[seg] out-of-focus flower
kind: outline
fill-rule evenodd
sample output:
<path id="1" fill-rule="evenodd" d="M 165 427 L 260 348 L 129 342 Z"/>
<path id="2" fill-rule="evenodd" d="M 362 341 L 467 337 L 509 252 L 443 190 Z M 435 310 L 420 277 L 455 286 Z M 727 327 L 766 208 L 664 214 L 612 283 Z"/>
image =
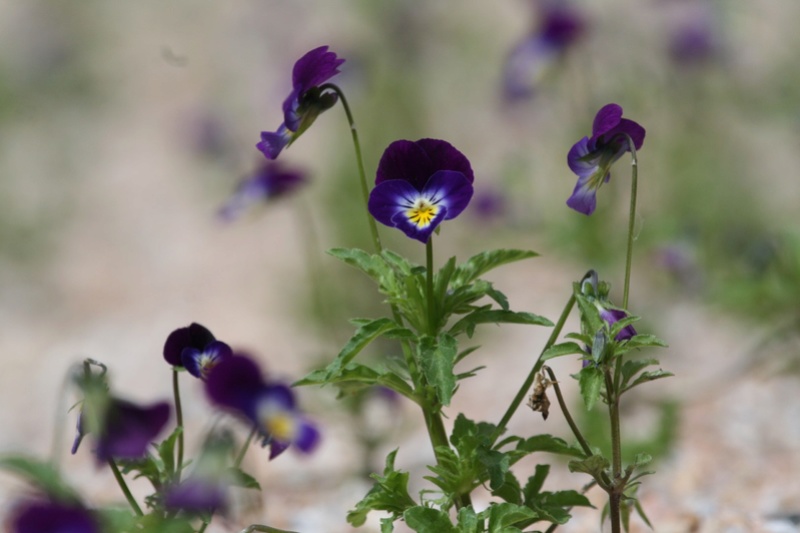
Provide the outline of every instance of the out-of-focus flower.
<path id="1" fill-rule="evenodd" d="M 339 72 L 339 66 L 346 60 L 338 58 L 334 52 L 328 51 L 328 46 L 321 46 L 308 52 L 295 63 L 292 74 L 293 89 L 283 104 L 284 121 L 275 132 L 261 132 L 261 142 L 255 146 L 269 159 L 275 159 L 285 147 L 291 144 L 312 124 L 319 114 L 333 106 L 338 100 L 336 93 L 331 91 L 320 91 L 319 86 Z"/>
<path id="2" fill-rule="evenodd" d="M 645 129 L 634 121 L 622 118 L 623 110 L 621 106 L 612 103 L 602 107 L 595 116 L 591 137 L 585 137 L 573 145 L 566 158 L 570 169 L 579 177 L 573 192 L 567 202 L 568 207 L 586 215 L 591 215 L 596 208 L 596 192 L 603 183 L 610 180 L 610 167 L 626 152 L 631 150 L 626 135 L 631 138 L 637 151 L 641 148 L 645 135 Z"/>
<path id="3" fill-rule="evenodd" d="M 417 141 L 399 140 L 389 145 L 382 156 L 377 169 L 376 185 L 370 193 L 368 208 L 373 217 L 383 224 L 400 229 L 408 236 L 425 244 L 434 230 L 442 221 L 455 218 L 466 208 L 473 194 L 474 175 L 469 162 L 463 154 L 446 141 L 433 139 L 422 139 Z"/>
<path id="4" fill-rule="evenodd" d="M 503 76 L 503 88 L 506 99 L 515 101 L 531 97 L 547 73 L 586 32 L 586 22 L 581 13 L 567 2 L 554 0 L 543 0 L 536 3 L 537 13 L 537 24 L 534 30 L 510 52 L 505 65 Z"/>
<path id="5" fill-rule="evenodd" d="M 227 344 L 216 340 L 213 334 L 205 327 L 197 323 L 193 323 L 189 326 L 177 329 L 170 334 L 165 342 L 163 353 L 165 360 L 174 366 L 182 366 L 192 375 L 198 378 L 205 379 L 212 368 L 222 360 L 232 356 L 232 350 Z"/>
<path id="6" fill-rule="evenodd" d="M 489 221 L 499 219 L 506 215 L 508 210 L 507 201 L 507 197 L 496 188 L 484 188 L 480 189 L 476 189 L 472 202 L 472 206 L 471 212 L 484 221 Z"/>
<path id="7" fill-rule="evenodd" d="M 72 502 L 64 502 L 42 497 L 44 498 L 27 500 L 17 503 L 11 512 L 9 521 L 7 525 L 9 533 L 100 533 L 101 529 L 97 520 L 91 512 L 79 504 Z"/>
<path id="8" fill-rule="evenodd" d="M 95 435 L 95 454 L 101 462 L 112 458 L 127 459 L 138 459 L 144 456 L 148 447 L 165 426 L 170 416 L 170 406 L 166 401 L 144 407 L 108 396 L 92 394 L 85 399 L 79 418 L 76 437 L 71 451 L 75 454 L 84 435 L 89 432 Z"/>
<path id="9" fill-rule="evenodd" d="M 600 316 L 610 327 L 621 320 L 628 317 L 628 314 L 623 310 L 606 308 L 598 304 L 598 308 L 600 312 Z M 619 342 L 628 340 L 635 336 L 637 333 L 633 326 L 629 324 L 620 330 L 615 337 L 615 340 Z"/>
<path id="10" fill-rule="evenodd" d="M 271 450 L 270 458 L 274 458 L 292 444 L 302 452 L 309 453 L 318 445 L 320 435 L 317 429 L 297 408 L 293 391 L 287 384 L 266 381 L 255 361 L 246 356 L 236 355 L 223 361 L 213 369 L 206 381 L 206 391 L 212 403 L 242 416 L 258 428 L 264 445 L 269 445 Z"/>
<path id="11" fill-rule="evenodd" d="M 667 46 L 668 55 L 676 65 L 687 67 L 706 64 L 722 55 L 722 47 L 717 28 L 717 18 L 713 8 L 708 2 L 695 2 L 685 7 L 668 27 L 670 27 Z"/>
<path id="12" fill-rule="evenodd" d="M 252 175 L 241 181 L 236 190 L 219 211 L 219 216 L 226 221 L 233 220 L 251 205 L 260 202 L 271 201 L 293 192 L 306 183 L 307 179 L 304 173 L 294 170 L 289 170 L 279 163 L 271 161 L 264 161 Z"/>

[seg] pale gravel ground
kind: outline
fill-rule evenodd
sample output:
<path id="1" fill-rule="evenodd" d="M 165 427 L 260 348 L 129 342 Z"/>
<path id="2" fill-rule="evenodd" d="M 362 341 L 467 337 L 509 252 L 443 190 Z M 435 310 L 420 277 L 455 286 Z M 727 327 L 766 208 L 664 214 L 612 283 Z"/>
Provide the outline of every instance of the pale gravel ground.
<path id="1" fill-rule="evenodd" d="M 11 129 L 0 155 L 4 175 L 12 178 L 20 208 L 32 214 L 61 194 L 74 212 L 57 225 L 44 265 L 4 265 L 0 271 L 3 370 L 0 379 L 0 451 L 50 452 L 55 414 L 75 400 L 58 394 L 68 367 L 86 355 L 105 361 L 110 368 L 115 391 L 141 402 L 170 397 L 169 375 L 159 353 L 170 330 L 194 320 L 207 324 L 220 337 L 258 353 L 272 372 L 292 378 L 302 374 L 315 354 L 336 350 L 303 332 L 291 311 L 302 290 L 288 282 L 304 271 L 297 210 L 319 196 L 311 189 L 300 202 L 284 204 L 234 227 L 221 227 L 211 216 L 232 182 L 220 183 L 220 170 L 187 154 L 181 136 L 191 113 L 217 97 L 235 118 L 239 160 L 231 174 L 245 170 L 252 159 L 253 133 L 277 125 L 287 65 L 312 42 L 353 42 L 373 32 L 336 2 L 240 2 L 193 10 L 187 2 L 141 4 L 100 3 L 84 13 L 88 27 L 102 28 L 109 46 L 92 51 L 96 74 L 113 86 L 114 105 L 88 117 L 79 109 L 36 114 Z M 796 376 L 736 372 L 753 344 L 753 334 L 738 322 L 724 318 L 691 297 L 658 295 L 661 302 L 651 310 L 662 317 L 660 334 L 671 346 L 660 354 L 662 365 L 678 375 L 651 387 L 655 394 L 683 398 L 679 444 L 645 483 L 641 498 L 659 532 L 795 532 L 786 522 L 764 520 L 771 513 L 800 513 L 800 406 Z M 304 402 L 321 423 L 326 441 L 315 456 L 304 458 L 289 454 L 268 465 L 265 454 L 251 453 L 245 462 L 264 486 L 264 496 L 242 495 L 243 521 L 211 527 L 209 531 L 236 531 L 249 519 L 306 532 L 348 532 L 343 515 L 369 488 L 351 475 L 359 466 L 353 442 L 329 392 L 303 391 Z M 464 383 L 450 413 L 466 410 L 472 418 L 494 420 L 512 396 L 549 332 L 541 328 L 508 327 L 485 336 L 471 363 L 489 366 L 477 377 Z M 586 268 L 547 256 L 500 270 L 491 278 L 510 296 L 513 307 L 556 318 L 572 283 Z M 75 457 L 61 454 L 66 473 L 95 502 L 120 501 L 109 473 L 95 468 L 85 449 Z M 418 480 L 432 455 L 414 410 L 406 404 L 400 420 L 412 429 L 399 442 L 398 466 L 409 469 Z M 39 27 L 35 9 L 0 1 L 0 45 L 57 27 L 55 19 Z M 325 139 L 341 134 L 339 118 L 322 121 L 289 152 L 292 158 L 324 175 Z M 523 407 L 512 420 L 511 429 L 523 435 L 546 432 L 568 437 L 557 409 L 546 423 Z M 184 379 L 187 424 L 198 433 L 209 424 L 201 390 Z M 563 531 L 570 533 L 597 531 L 596 512 L 580 513 Z M 574 488 L 586 480 L 555 465 L 549 487 Z M 508 5 L 491 19 L 515 34 L 523 26 Z M 20 485 L 4 474 L 0 479 L 2 508 Z M 188 58 L 191 68 L 174 67 L 163 60 L 164 47 Z M 553 364 L 569 389 L 574 360 Z M 650 301 L 646 288 L 634 286 L 632 303 Z M 60 445 L 68 447 L 74 421 L 70 416 Z M 477 251 L 465 234 L 459 257 Z M 489 15 L 477 2 L 462 17 Z M 71 165 L 67 185 L 58 171 L 64 161 Z M 501 244 L 540 249 L 540 241 Z M 478 156 L 496 157 L 496 148 L 486 147 Z M 461 123 L 441 136 L 470 129 Z M 459 122 L 486 117 L 459 115 Z M 516 125 L 498 134 L 514 136 Z M 266 37 L 257 32 L 260 26 L 271 28 Z M 481 144 L 466 133 L 464 143 Z M 377 519 L 362 531 L 376 531 Z M 281 49 L 282 62 L 269 57 Z M 648 530 L 637 522 L 634 531 Z"/>

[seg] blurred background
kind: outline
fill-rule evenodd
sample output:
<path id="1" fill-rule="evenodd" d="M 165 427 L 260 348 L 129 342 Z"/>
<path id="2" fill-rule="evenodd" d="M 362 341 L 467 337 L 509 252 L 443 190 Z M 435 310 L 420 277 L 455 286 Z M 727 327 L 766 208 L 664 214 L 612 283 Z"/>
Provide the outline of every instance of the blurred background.
<path id="1" fill-rule="evenodd" d="M 64 383 L 71 366 L 88 356 L 106 363 L 117 394 L 142 403 L 171 398 L 170 372 L 160 353 L 169 332 L 196 320 L 234 347 L 254 353 L 273 376 L 294 380 L 333 357 L 352 331 L 346 319 L 386 312 L 370 282 L 323 253 L 330 247 L 370 247 L 348 125 L 340 105 L 329 110 L 280 159 L 309 173 L 310 183 L 294 195 L 250 209 L 235 221 L 223 222 L 217 212 L 240 182 L 264 159 L 255 148 L 261 131 L 274 131 L 282 121 L 281 104 L 291 89 L 291 65 L 307 51 L 325 43 L 346 61 L 337 77 L 355 115 L 370 178 L 385 147 L 395 139 L 445 138 L 469 157 L 475 172 L 476 196 L 466 213 L 443 227 L 436 256 L 465 258 L 492 247 L 534 248 L 542 257 L 495 271 L 489 278 L 510 297 L 511 307 L 556 319 L 576 282 L 591 267 L 613 284 L 612 297 L 621 300 L 629 187 L 627 157 L 618 162 L 591 218 L 571 211 L 564 204 L 576 182 L 565 157 L 573 142 L 590 133 L 595 111 L 614 101 L 648 131 L 639 156 L 639 195 L 631 311 L 644 317 L 637 329 L 654 332 L 671 346 L 655 355 L 675 376 L 630 395 L 622 435 L 658 459 L 639 496 L 658 531 L 796 531 L 800 513 L 800 395 L 798 391 L 800 303 L 800 82 L 799 3 L 786 0 L 628 0 L 549 2 L 526 0 L 373 0 L 86 1 L 0 0 L 0 416 L 0 453 L 25 451 L 45 458 L 56 449 L 66 475 L 96 503 L 121 501 L 109 472 L 95 467 L 87 449 L 69 457 L 76 396 Z M 379 398 L 339 403 L 333 390 L 301 389 L 301 402 L 322 428 L 325 442 L 310 458 L 288 454 L 269 464 L 264 453 L 252 449 L 245 463 L 265 490 L 239 494 L 235 517 L 208 530 L 233 532 L 254 521 L 302 531 L 349 532 L 344 515 L 370 487 L 363 472 L 382 468 L 383 454 L 399 445 L 398 466 L 421 478 L 432 456 L 415 407 Z M 451 421 L 461 409 L 475 419 L 498 421 L 550 332 L 514 325 L 475 336 L 481 348 L 467 365 L 489 367 L 463 384 L 449 413 Z M 182 380 L 189 438 L 207 431 L 209 408 L 198 382 Z M 552 433 L 571 440 L 557 411 L 547 420 L 522 407 L 511 422 L 517 434 Z M 381 228 L 385 245 L 423 263 L 424 250 L 396 230 Z M 540 462 L 555 462 L 549 488 L 576 488 L 588 481 L 546 456 Z M 580 512 L 563 532 L 598 531 L 597 512 Z M 23 485 L 3 473 L 0 479 L 0 513 Z M 580 362 L 559 360 L 553 365 L 567 388 Z M 379 530 L 376 516 L 363 531 Z M 598 417 L 582 414 L 587 427 Z"/>

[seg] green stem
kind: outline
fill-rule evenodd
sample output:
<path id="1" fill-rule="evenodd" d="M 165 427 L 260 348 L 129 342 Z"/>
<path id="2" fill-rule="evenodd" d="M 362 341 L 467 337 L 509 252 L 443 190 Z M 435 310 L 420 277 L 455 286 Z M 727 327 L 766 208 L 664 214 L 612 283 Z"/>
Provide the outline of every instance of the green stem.
<path id="1" fill-rule="evenodd" d="M 545 365 L 541 368 L 549 374 L 550 382 L 553 386 L 561 410 L 569 426 L 587 457 L 590 457 L 593 453 L 591 448 L 574 421 L 570 414 L 567 406 L 562 394 L 556 377 L 552 369 L 549 366 Z"/>
<path id="2" fill-rule="evenodd" d="M 539 371 L 543 363 L 541 357 L 556 341 L 561 332 L 566 321 L 576 301 L 573 293 L 568 301 L 563 310 L 552 332 L 530 372 L 520 388 L 516 396 L 508 408 L 498 424 L 491 441 L 493 445 L 504 431 L 509 421 L 524 399 L 532 385 L 536 375 Z"/>
<path id="3" fill-rule="evenodd" d="M 434 296 L 433 281 L 434 274 L 433 271 L 433 236 L 431 235 L 426 244 L 426 290 L 428 318 L 428 334 L 435 338 L 438 334 L 437 303 Z"/>
<path id="4" fill-rule="evenodd" d="M 605 371 L 606 392 L 607 396 L 611 429 L 612 465 L 612 484 L 607 490 L 609 497 L 609 518 L 611 525 L 612 533 L 621 533 L 621 517 L 620 513 L 621 495 L 624 488 L 622 477 L 621 438 L 619 404 L 619 397 L 615 388 L 610 371 Z M 621 366 L 619 359 L 616 366 Z"/>
<path id="5" fill-rule="evenodd" d="M 254 426 L 247 438 L 240 451 L 237 455 L 236 459 L 234 463 L 234 468 L 239 468 L 253 439 L 258 431 L 257 426 Z"/>
<path id="6" fill-rule="evenodd" d="M 113 458 L 109 458 L 107 461 L 117 482 L 131 507 L 137 516 L 143 516 L 143 513 L 140 507 L 134 498 L 127 485 Z"/>
<path id="7" fill-rule="evenodd" d="M 176 414 L 176 423 L 177 427 L 181 428 L 178 435 L 177 450 L 177 461 L 175 467 L 175 484 L 180 481 L 183 463 L 184 451 L 184 442 L 183 421 L 182 410 L 179 386 L 179 371 L 173 366 L 173 377 L 172 382 L 174 399 Z"/>
<path id="8" fill-rule="evenodd" d="M 627 244 L 626 263 L 624 287 L 623 300 L 622 307 L 627 310 L 628 308 L 631 271 L 633 247 L 635 218 L 637 200 L 638 178 L 638 161 L 635 146 L 633 141 L 629 135 L 625 134 L 631 154 L 632 163 L 631 192 L 629 215 Z"/>
<path id="9" fill-rule="evenodd" d="M 319 87 L 321 93 L 329 89 L 336 93 L 345 111 L 350 128 L 357 161 L 361 188 L 364 200 L 365 209 L 367 208 L 369 196 L 369 188 L 367 183 L 360 143 L 354 119 L 348 103 L 342 90 L 335 84 L 328 83 Z M 380 253 L 383 249 L 375 220 L 368 211 L 366 213 L 374 248 L 376 253 Z"/>

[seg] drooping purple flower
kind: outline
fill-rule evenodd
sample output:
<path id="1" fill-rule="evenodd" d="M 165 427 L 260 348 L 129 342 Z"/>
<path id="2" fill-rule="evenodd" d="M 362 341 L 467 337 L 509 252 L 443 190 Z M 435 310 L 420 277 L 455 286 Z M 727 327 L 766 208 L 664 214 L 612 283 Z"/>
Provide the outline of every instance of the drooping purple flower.
<path id="1" fill-rule="evenodd" d="M 555 63 L 561 59 L 571 46 L 573 46 L 586 31 L 586 23 L 583 15 L 567 2 L 551 0 L 543 0 L 537 3 L 537 25 L 531 33 L 511 51 L 506 61 L 503 76 L 503 87 L 506 100 L 515 101 L 531 97 L 546 74 Z"/>
<path id="2" fill-rule="evenodd" d="M 316 427 L 298 410 L 292 389 L 283 383 L 267 382 L 263 377 L 257 364 L 247 356 L 235 355 L 216 366 L 206 381 L 206 392 L 212 403 L 242 416 L 258 428 L 264 445 L 269 445 L 271 449 L 270 458 L 274 458 L 291 445 L 297 447 L 301 452 L 310 453 L 318 444 L 320 436 Z"/>
<path id="3" fill-rule="evenodd" d="M 47 498 L 43 498 L 19 502 L 11 512 L 8 526 L 10 533 L 100 533 L 101 529 L 98 521 L 91 512 L 79 504 L 71 502 L 64 502 Z"/>
<path id="4" fill-rule="evenodd" d="M 95 433 L 95 454 L 100 462 L 113 458 L 126 459 L 138 459 L 144 456 L 148 447 L 169 421 L 170 411 L 169 403 L 161 402 L 148 406 L 142 407 L 127 401 L 110 397 L 103 399 L 87 398 L 79 416 L 77 435 L 71 452 L 75 454 L 85 433 Z"/>
<path id="5" fill-rule="evenodd" d="M 165 360 L 174 366 L 182 366 L 193 376 L 204 380 L 212 368 L 222 360 L 232 355 L 232 350 L 227 344 L 216 340 L 213 334 L 206 327 L 193 322 L 191 325 L 174 331 L 169 335 L 165 343 L 163 351 Z"/>
<path id="6" fill-rule="evenodd" d="M 625 152 L 630 151 L 628 136 L 632 139 L 635 149 L 640 149 L 644 141 L 645 129 L 632 120 L 622 118 L 623 110 L 621 106 L 612 103 L 604 106 L 599 110 L 594 120 L 591 137 L 585 137 L 573 145 L 566 158 L 570 169 L 579 177 L 573 192 L 567 202 L 569 207 L 586 215 L 591 215 L 596 207 L 596 192 L 602 184 L 610 180 L 610 168 Z"/>
<path id="7" fill-rule="evenodd" d="M 434 139 L 422 139 L 417 141 L 399 140 L 389 145 L 382 156 L 377 169 L 376 185 L 371 192 L 368 203 L 368 210 L 376 220 L 388 226 L 398 228 L 408 236 L 425 244 L 434 230 L 442 221 L 455 218 L 466 208 L 473 194 L 474 175 L 469 162 L 463 154 L 446 141 Z"/>
<path id="8" fill-rule="evenodd" d="M 345 60 L 337 57 L 335 53 L 328 50 L 328 46 L 321 46 L 308 52 L 295 63 L 292 74 L 293 89 L 283 104 L 284 121 L 275 132 L 261 132 L 261 141 L 255 146 L 269 159 L 276 159 L 281 151 L 303 133 L 314 121 L 319 114 L 333 106 L 339 100 L 335 92 L 319 90 L 319 86 L 339 72 L 339 67 Z"/>
<path id="9" fill-rule="evenodd" d="M 254 174 L 240 182 L 236 190 L 219 211 L 219 216 L 226 221 L 232 221 L 251 205 L 259 202 L 270 201 L 291 193 L 307 182 L 306 174 L 295 170 L 289 170 L 279 163 L 271 161 L 264 161 Z"/>

